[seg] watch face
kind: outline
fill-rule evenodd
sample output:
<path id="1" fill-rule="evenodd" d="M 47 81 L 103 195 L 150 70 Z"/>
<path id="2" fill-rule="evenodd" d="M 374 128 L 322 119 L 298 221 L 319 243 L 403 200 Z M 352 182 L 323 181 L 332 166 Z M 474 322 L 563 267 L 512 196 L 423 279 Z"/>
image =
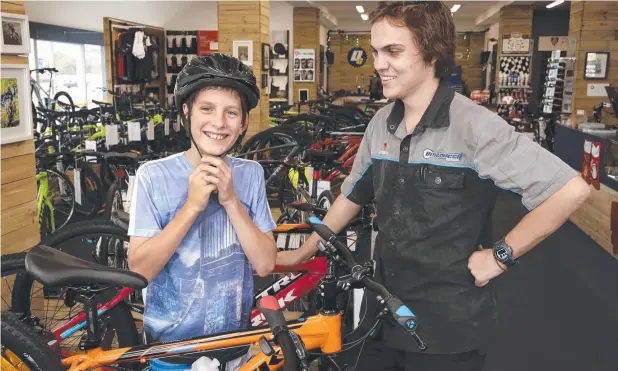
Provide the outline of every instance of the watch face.
<path id="1" fill-rule="evenodd" d="M 503 248 L 496 250 L 496 254 L 498 258 L 498 259 L 503 260 L 508 259 L 508 254 L 507 249 Z"/>

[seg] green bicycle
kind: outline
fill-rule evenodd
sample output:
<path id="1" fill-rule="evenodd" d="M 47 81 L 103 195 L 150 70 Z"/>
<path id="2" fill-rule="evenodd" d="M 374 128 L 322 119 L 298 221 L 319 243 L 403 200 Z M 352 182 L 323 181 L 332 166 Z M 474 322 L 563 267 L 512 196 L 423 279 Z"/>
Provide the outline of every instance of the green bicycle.
<path id="1" fill-rule="evenodd" d="M 48 156 L 38 156 L 38 160 L 37 173 L 35 178 L 37 182 L 37 209 L 39 218 L 41 239 L 63 227 L 70 221 L 75 209 L 75 192 L 72 184 L 66 175 L 53 168 L 53 161 L 59 156 L 56 154 Z"/>

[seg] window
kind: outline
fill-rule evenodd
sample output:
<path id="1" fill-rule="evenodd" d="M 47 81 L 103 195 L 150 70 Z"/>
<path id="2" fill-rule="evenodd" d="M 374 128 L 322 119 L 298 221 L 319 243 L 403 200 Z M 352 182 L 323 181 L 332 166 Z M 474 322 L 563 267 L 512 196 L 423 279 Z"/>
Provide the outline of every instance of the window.
<path id="1" fill-rule="evenodd" d="M 38 83 L 42 89 L 40 98 L 47 98 L 46 92 L 51 99 L 59 90 L 69 93 L 75 105 L 84 105 L 93 100 L 104 100 L 106 95 L 101 89 L 105 84 L 104 71 L 102 67 L 103 49 L 100 45 L 79 44 L 31 39 L 32 50 L 29 59 L 30 68 L 56 68 L 59 72 L 54 74 L 50 85 L 50 73 L 31 75 Z M 33 97 L 36 105 L 36 93 Z"/>

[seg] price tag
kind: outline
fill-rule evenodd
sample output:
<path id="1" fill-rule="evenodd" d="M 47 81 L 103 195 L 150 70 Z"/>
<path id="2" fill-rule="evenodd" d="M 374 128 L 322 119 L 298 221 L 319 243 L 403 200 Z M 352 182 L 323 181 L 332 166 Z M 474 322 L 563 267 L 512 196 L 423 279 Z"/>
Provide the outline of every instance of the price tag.
<path id="1" fill-rule="evenodd" d="M 138 122 L 129 122 L 128 125 L 128 140 L 131 141 L 141 141 L 141 132 L 140 123 Z"/>
<path id="2" fill-rule="evenodd" d="M 165 118 L 164 123 L 164 134 L 165 136 L 169 136 L 170 132 L 170 122 L 169 118 Z"/>
<path id="3" fill-rule="evenodd" d="M 177 117 L 177 119 L 174 123 L 173 127 L 175 132 L 179 132 L 180 130 L 180 125 L 181 119 L 179 114 Z"/>
<path id="4" fill-rule="evenodd" d="M 557 78 L 558 76 L 558 70 L 556 69 L 551 69 L 548 74 L 549 77 L 552 77 Z"/>
<path id="5" fill-rule="evenodd" d="M 112 125 L 108 125 L 105 127 L 106 137 L 106 144 L 108 147 L 113 145 L 117 145 L 118 143 L 118 130 L 117 125 L 113 124 Z"/>
<path id="6" fill-rule="evenodd" d="M 155 139 L 155 126 L 153 122 L 148 122 L 147 127 L 147 138 L 150 142 L 151 141 Z"/>
<path id="7" fill-rule="evenodd" d="M 85 149 L 88 150 L 96 151 L 97 149 L 97 145 L 96 141 L 88 140 L 86 140 L 85 143 Z M 86 161 L 88 162 L 96 160 L 96 157 L 92 156 L 86 156 Z"/>
<path id="8" fill-rule="evenodd" d="M 77 204 L 81 205 L 82 201 L 81 196 L 81 182 L 80 169 L 76 168 L 73 173 L 74 174 L 73 181 L 74 188 L 75 192 L 75 200 Z"/>

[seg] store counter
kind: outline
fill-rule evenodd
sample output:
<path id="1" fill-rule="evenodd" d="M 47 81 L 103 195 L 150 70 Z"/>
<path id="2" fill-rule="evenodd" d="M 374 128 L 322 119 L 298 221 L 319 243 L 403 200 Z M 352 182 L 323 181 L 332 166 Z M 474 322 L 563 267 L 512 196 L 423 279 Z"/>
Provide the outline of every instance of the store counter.
<path id="1" fill-rule="evenodd" d="M 595 143 L 600 143 L 600 183 L 598 188 L 591 183 L 591 195 L 584 205 L 571 216 L 570 220 L 614 257 L 618 258 L 618 137 L 613 133 L 592 133 L 556 124 L 555 133 L 555 142 L 554 151 L 556 155 L 569 165 L 578 171 L 582 171 L 584 163 L 584 144 L 586 140 Z"/>

